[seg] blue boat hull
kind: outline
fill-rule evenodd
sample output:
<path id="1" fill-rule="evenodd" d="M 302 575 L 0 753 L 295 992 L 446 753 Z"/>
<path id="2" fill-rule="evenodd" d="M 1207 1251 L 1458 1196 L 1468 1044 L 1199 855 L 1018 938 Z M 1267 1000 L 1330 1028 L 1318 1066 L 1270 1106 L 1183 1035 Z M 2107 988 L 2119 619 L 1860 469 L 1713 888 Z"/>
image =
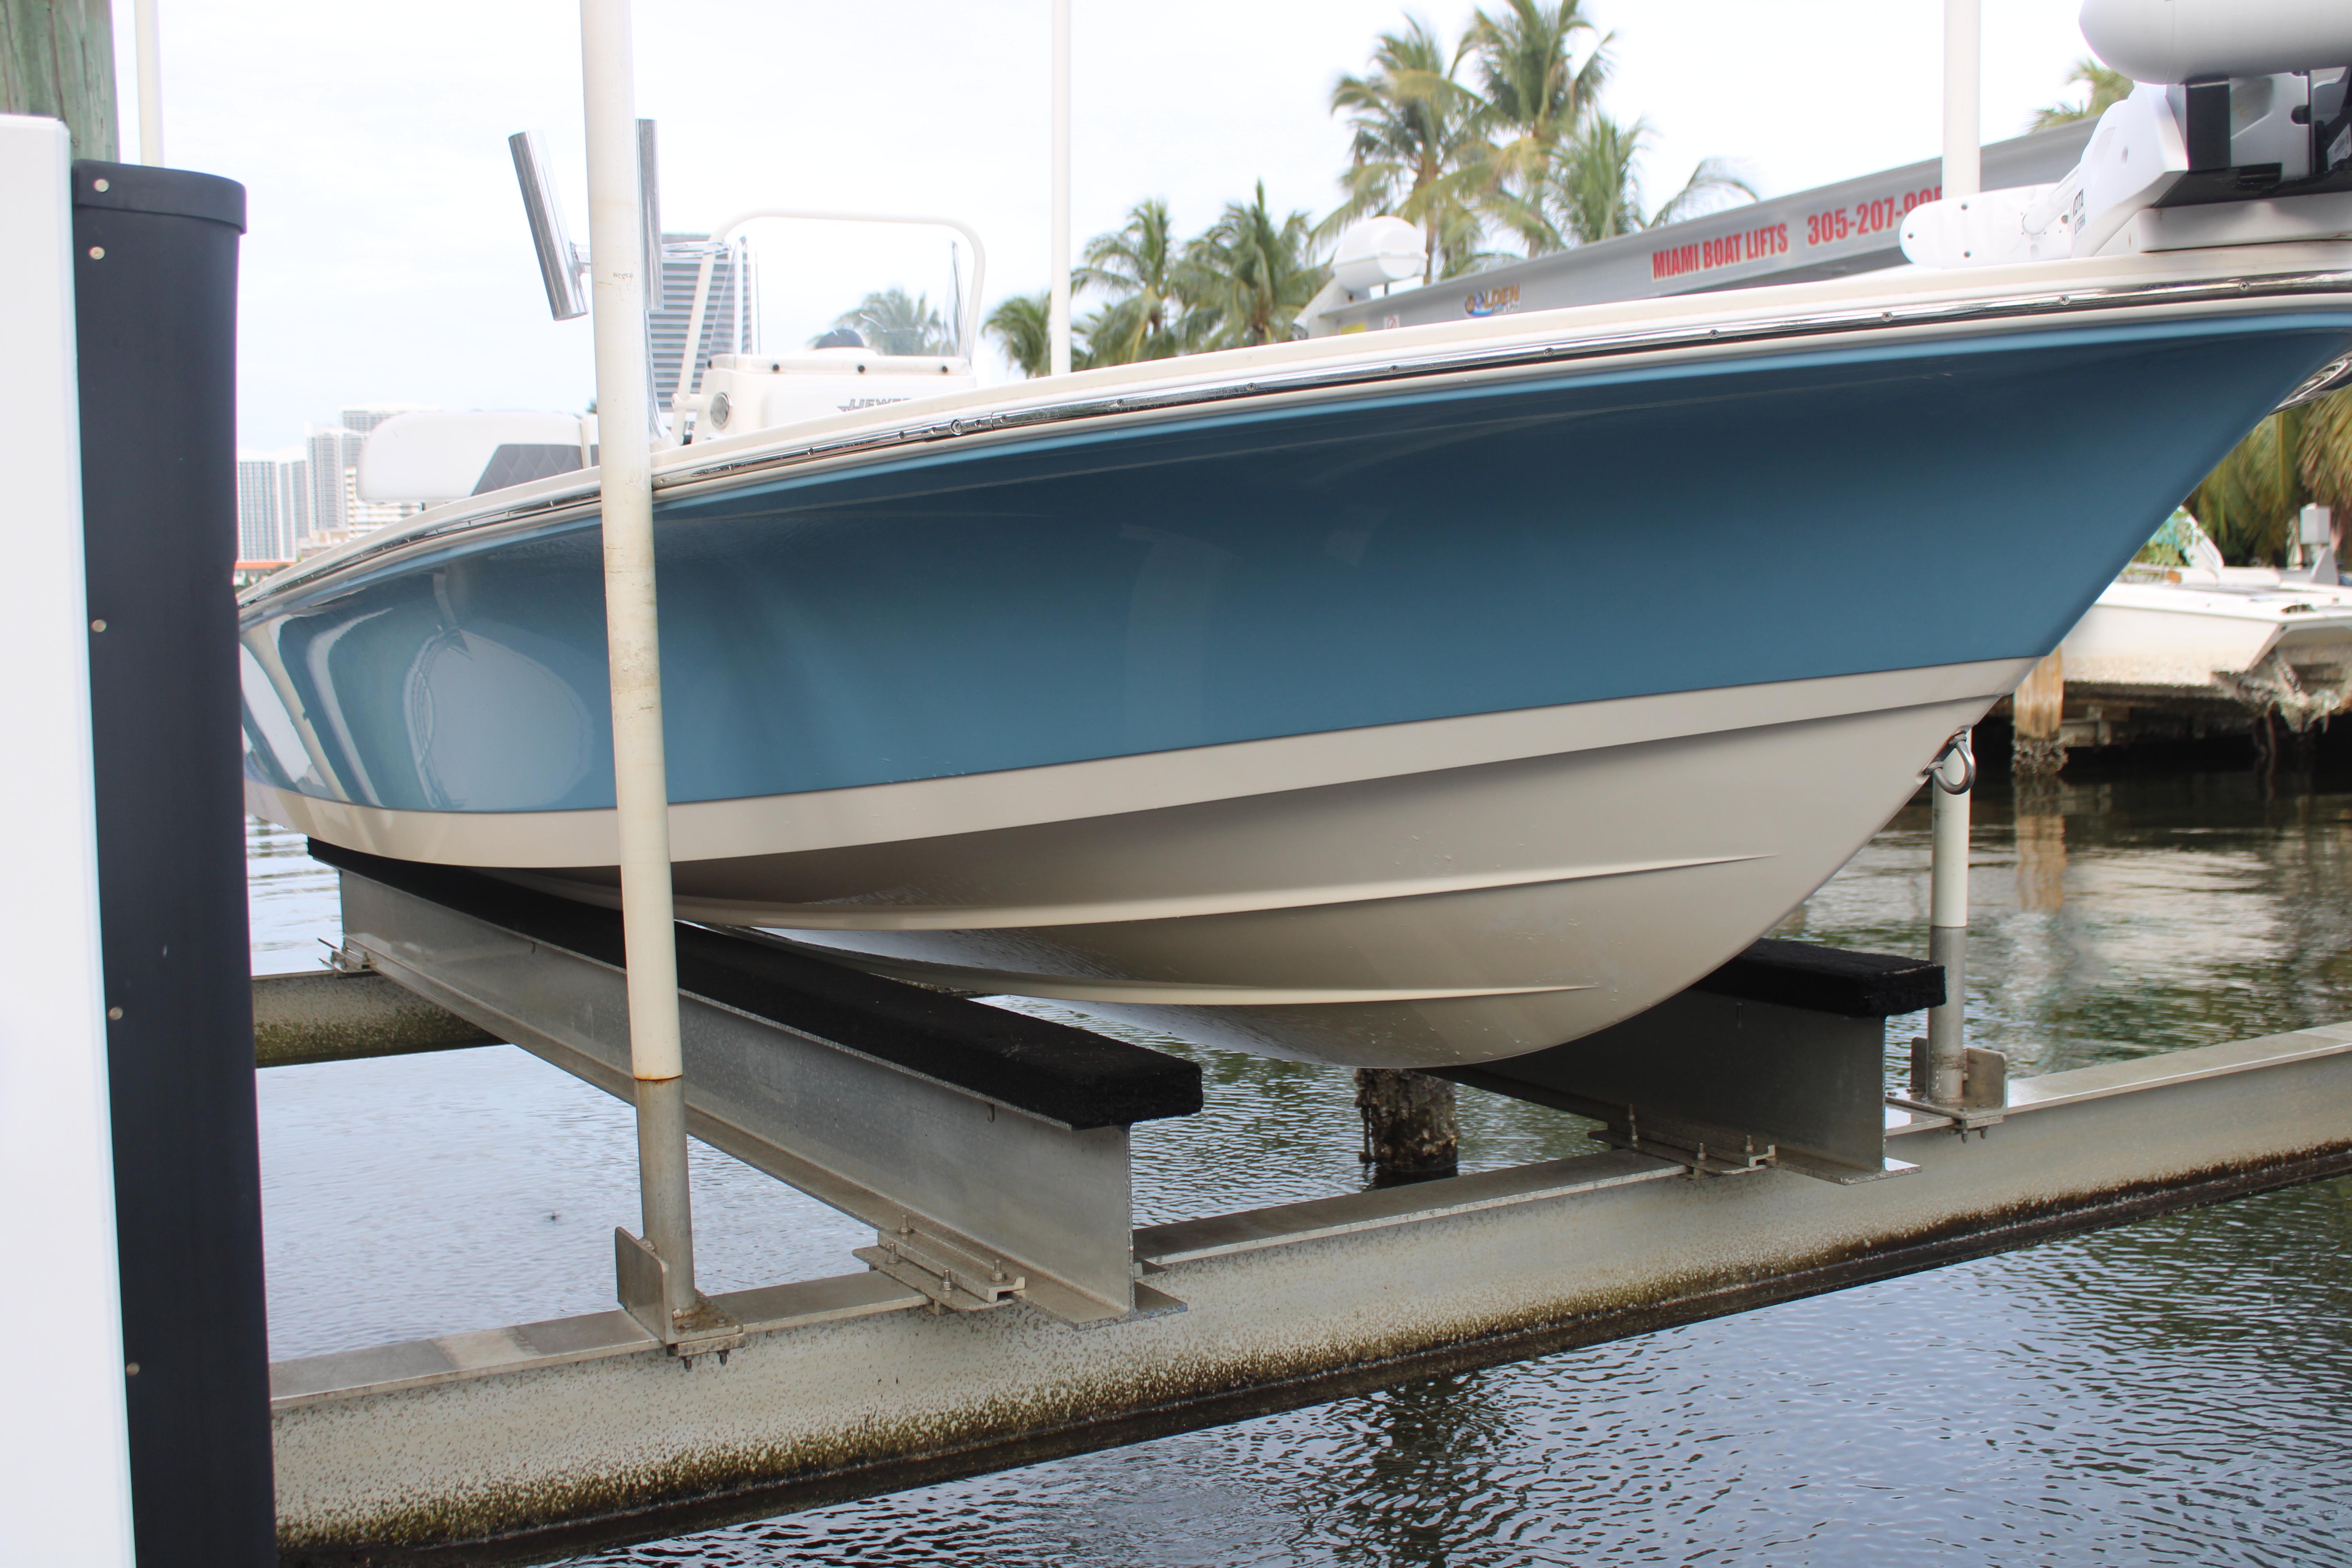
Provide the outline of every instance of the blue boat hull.
<path id="1" fill-rule="evenodd" d="M 2247 428 L 2352 336 L 2352 310 L 2326 304 L 2267 316 L 2163 320 L 1598 367 L 1076 429 L 761 479 L 664 502 L 657 514 L 669 779 L 680 807 L 802 802 L 810 819 L 872 796 L 1148 767 L 1381 735 L 1423 751 L 1407 773 L 1469 769 L 1441 729 L 1537 714 L 1638 713 L 1644 704 L 1713 693 L 1677 763 L 1646 740 L 1652 770 L 1727 765 L 1702 737 L 1755 729 L 1738 709 L 1870 678 L 1913 684 L 1822 723 L 1890 713 L 1840 764 L 1868 774 L 1820 810 L 1780 803 L 1802 849 L 1759 818 L 1720 863 L 1772 862 L 1681 961 L 1685 984 L 1818 884 L 1906 796 L 1934 743 L 2058 642 L 2158 522 Z M 529 847 L 530 824 L 596 816 L 613 799 L 598 539 L 590 515 L 425 544 L 247 604 L 248 767 L 257 803 L 359 847 L 518 868 L 546 884 L 603 897 L 610 858 Z M 1118 918 L 1011 914 L 1041 859 L 1117 863 L 1119 839 L 991 850 L 946 817 L 881 854 L 875 831 L 679 853 L 681 896 L 929 977 L 1001 990 L 1008 974 L 1060 976 L 1082 1004 L 1083 978 L 1161 984 L 1132 1014 L 1272 1053 L 1423 1064 L 1534 1049 L 1656 1000 L 1641 985 L 1567 973 L 1579 942 L 1523 883 L 1497 943 L 1528 963 L 1449 989 L 1425 975 L 1351 982 L 1391 1017 L 1320 1051 L 1328 1021 L 1266 1026 L 1170 1000 L 1169 985 L 1231 984 L 1250 1005 L 1316 1009 L 1323 992 L 1199 973 L 1106 933 L 1158 919 L 1242 920 L 1289 906 L 1152 906 L 1152 876 L 1119 874 Z M 1468 785 L 1400 801 L 1354 868 L 1297 870 L 1290 883 L 1443 875 L 1453 814 L 1493 809 Z M 1460 990 L 1603 994 L 1488 1028 L 1431 1025 Z M 517 824 L 513 853 L 394 844 L 377 826 L 464 818 Z M 1149 787 L 1079 812 L 1107 821 L 1181 801 Z M 892 906 L 1000 911 L 908 923 Z M 1265 936 L 1212 942 L 1228 970 Z M 1329 898 L 1370 920 L 1380 894 Z M 1703 877 L 1666 900 L 1713 898 Z"/>

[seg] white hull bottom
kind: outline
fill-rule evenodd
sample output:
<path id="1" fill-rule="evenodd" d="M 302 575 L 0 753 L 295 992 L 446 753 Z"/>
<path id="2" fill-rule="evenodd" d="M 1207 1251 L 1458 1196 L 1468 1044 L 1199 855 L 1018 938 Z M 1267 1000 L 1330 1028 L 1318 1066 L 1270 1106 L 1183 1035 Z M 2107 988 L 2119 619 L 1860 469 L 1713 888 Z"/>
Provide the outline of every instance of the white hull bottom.
<path id="1" fill-rule="evenodd" d="M 1822 883 L 1908 798 L 1939 743 L 2012 687 L 2032 662 L 2022 659 L 1639 698 L 795 797 L 677 807 L 680 918 L 758 928 L 872 972 L 975 994 L 1044 996 L 1211 1046 L 1281 1058 L 1392 1068 L 1475 1064 L 1557 1045 L 1623 1019 L 1683 989 L 1740 951 Z M 409 858 L 491 867 L 524 885 L 614 905 L 618 873 L 579 851 L 608 847 L 611 813 L 565 813 L 449 826 L 448 816 L 331 805 L 255 787 L 257 811 L 351 847 Z"/>

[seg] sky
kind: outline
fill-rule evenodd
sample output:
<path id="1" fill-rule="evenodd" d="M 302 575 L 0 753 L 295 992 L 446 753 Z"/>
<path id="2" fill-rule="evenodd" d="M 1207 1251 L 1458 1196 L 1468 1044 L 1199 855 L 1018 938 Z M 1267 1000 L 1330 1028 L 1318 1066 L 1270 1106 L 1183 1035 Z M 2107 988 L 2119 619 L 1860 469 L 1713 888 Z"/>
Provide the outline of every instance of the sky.
<path id="1" fill-rule="evenodd" d="M 525 128 L 543 132 L 576 239 L 586 241 L 577 6 L 569 0 L 159 0 L 167 163 L 241 180 L 249 191 L 240 324 L 240 445 L 280 448 L 346 406 L 397 402 L 452 408 L 581 408 L 593 393 L 589 323 L 550 321 L 504 139 Z M 1049 0 L 637 0 L 637 112 L 659 121 L 665 227 L 702 231 L 743 209 L 769 205 L 954 216 L 975 227 L 987 247 L 986 302 L 1045 287 L 1049 259 Z M 1276 209 L 1330 210 L 1348 132 L 1328 110 L 1329 90 L 1409 9 L 1455 37 L 1474 8 L 1456 0 L 1190 0 L 1183 7 L 1073 0 L 1073 230 L 1081 245 L 1148 195 L 1168 200 L 1181 233 L 1196 231 L 1262 179 Z M 1617 62 L 1605 107 L 1654 128 L 1646 182 L 1670 193 L 1703 156 L 1735 158 L 1768 196 L 1935 155 L 1940 137 L 1940 0 L 1587 0 Z M 772 347 L 845 309 L 880 281 L 945 294 L 945 235 L 781 224 L 756 230 Z M 2084 52 L 2072 0 L 1983 0 L 1985 140 L 2019 133 Z M 137 148 L 129 3 L 116 5 L 125 152 Z"/>

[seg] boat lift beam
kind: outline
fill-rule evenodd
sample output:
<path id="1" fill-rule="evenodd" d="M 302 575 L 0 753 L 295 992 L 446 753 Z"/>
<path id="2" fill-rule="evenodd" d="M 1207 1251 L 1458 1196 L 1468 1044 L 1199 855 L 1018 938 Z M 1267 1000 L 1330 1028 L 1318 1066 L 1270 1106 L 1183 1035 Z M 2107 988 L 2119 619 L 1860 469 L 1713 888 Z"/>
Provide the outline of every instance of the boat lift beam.
<path id="1" fill-rule="evenodd" d="M 827 964 L 757 937 L 677 926 L 686 1131 L 877 1230 L 877 1245 L 858 1256 L 948 1308 L 979 1311 L 1018 1298 L 1067 1323 L 1099 1324 L 1177 1305 L 1132 1278 L 1129 1125 L 1194 1111 L 1202 1105 L 1199 1068 L 1157 1052 Z M 613 914 L 460 870 L 410 866 L 314 844 L 314 853 L 341 869 L 345 954 L 500 1040 L 509 1041 L 624 1100 L 633 1098 L 620 921 Z M 615 1250 L 627 1260 L 635 1239 L 622 1237 Z"/>
<path id="2" fill-rule="evenodd" d="M 1885 1137 L 1910 1174 L 1844 1185 L 1769 1166 L 1725 1177 L 1631 1149 L 1136 1229 L 1137 1264 L 1186 1308 L 1085 1333 L 1026 1303 L 982 1313 L 940 1313 L 928 1295 L 877 1271 L 719 1297 L 747 1336 L 726 1366 L 708 1355 L 685 1365 L 618 1310 L 285 1362 L 272 1368 L 280 1544 L 289 1561 L 323 1564 L 434 1555 L 546 1557 L 757 1518 L 1248 1417 L 1434 1373 L 1529 1357 L 2032 1244 L 2043 1238 L 2352 1171 L 2352 1024 L 2012 1081 L 2002 1124 L 1971 1129 L 1955 1118 L 1890 1110 Z M 477 970 L 529 966 L 516 952 L 485 954 Z"/>

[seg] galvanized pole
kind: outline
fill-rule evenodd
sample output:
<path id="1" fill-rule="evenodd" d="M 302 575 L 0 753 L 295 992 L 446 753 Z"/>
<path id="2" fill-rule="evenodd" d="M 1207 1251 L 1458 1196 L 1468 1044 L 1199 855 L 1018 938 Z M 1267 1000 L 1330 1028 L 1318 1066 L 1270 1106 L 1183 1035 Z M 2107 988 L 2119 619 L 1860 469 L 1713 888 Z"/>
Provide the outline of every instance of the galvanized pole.
<path id="1" fill-rule="evenodd" d="M 1967 731 L 1961 731 L 1930 771 L 1932 839 L 1929 959 L 1945 969 L 1946 1003 L 1929 1011 L 1926 1082 L 1918 1086 L 1928 1100 L 1940 1105 L 1959 1106 L 1965 1090 L 1966 1045 L 1964 1037 L 1966 959 L 1969 914 L 1969 864 L 1971 795 L 1974 766 Z"/>
<path id="2" fill-rule="evenodd" d="M 647 300 L 629 0 L 581 0 L 590 222 L 590 264 L 601 452 L 602 531 L 632 1073 L 635 1078 L 643 1226 L 661 1276 L 660 1321 L 650 1324 L 667 1342 L 696 1305 L 671 880 L 648 434 L 651 421 L 646 328 Z"/>
<path id="3" fill-rule="evenodd" d="M 1053 0 L 1052 41 L 1052 217 L 1049 324 L 1049 373 L 1059 377 L 1071 372 L 1070 77 L 1070 0 Z"/>
<path id="4" fill-rule="evenodd" d="M 135 61 L 139 113 L 141 163 L 160 167 L 165 161 L 163 122 L 159 34 L 156 0 L 134 0 Z"/>

